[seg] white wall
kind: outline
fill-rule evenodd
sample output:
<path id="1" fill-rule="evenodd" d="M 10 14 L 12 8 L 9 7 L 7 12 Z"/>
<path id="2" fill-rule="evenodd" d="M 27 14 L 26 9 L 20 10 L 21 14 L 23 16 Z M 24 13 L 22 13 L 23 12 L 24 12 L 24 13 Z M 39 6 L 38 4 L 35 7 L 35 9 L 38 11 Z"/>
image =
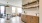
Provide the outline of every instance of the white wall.
<path id="1" fill-rule="evenodd" d="M 33 9 L 23 9 L 23 13 L 25 10 L 25 14 L 30 15 L 36 16 L 36 13 L 38 13 L 38 12 L 37 8 Z M 38 16 L 39 15 L 37 15 L 37 16 Z"/>
<path id="2" fill-rule="evenodd" d="M 42 0 L 38 0 L 40 1 L 39 4 L 39 23 L 42 23 Z"/>
<path id="3" fill-rule="evenodd" d="M 37 0 L 22 0 L 22 3 L 23 5 L 28 3 L 29 1 L 29 3 Z"/>

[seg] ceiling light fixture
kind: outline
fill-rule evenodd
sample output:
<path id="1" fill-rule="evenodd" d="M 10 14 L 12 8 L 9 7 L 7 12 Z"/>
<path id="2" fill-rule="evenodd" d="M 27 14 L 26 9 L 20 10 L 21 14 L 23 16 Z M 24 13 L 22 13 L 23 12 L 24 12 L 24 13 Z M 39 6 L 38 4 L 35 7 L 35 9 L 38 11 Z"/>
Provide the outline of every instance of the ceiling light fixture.
<path id="1" fill-rule="evenodd" d="M 4 7 L 9 7 L 8 3 L 7 1 L 7 5 Z"/>

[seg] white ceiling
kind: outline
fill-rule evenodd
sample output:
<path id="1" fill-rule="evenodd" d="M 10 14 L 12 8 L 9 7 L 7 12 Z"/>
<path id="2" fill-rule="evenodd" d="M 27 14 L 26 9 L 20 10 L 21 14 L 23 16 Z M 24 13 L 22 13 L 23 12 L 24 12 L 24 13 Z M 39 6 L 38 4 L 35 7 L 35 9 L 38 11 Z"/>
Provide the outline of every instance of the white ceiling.
<path id="1" fill-rule="evenodd" d="M 7 4 L 7 1 L 9 5 L 18 6 L 18 7 L 22 7 L 22 5 L 29 3 L 27 2 L 32 2 L 37 0 L 0 0 L 0 3 L 5 4 Z"/>
<path id="2" fill-rule="evenodd" d="M 17 6 L 22 7 L 22 0 L 0 0 L 0 3 L 5 4 L 7 4 L 7 1 L 9 5 Z"/>

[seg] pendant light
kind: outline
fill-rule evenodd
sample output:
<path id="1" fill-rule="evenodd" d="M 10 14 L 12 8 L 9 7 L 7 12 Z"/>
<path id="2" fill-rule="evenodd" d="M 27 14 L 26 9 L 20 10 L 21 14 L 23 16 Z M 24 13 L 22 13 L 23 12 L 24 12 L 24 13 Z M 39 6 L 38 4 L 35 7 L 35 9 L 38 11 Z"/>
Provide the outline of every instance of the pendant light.
<path id="1" fill-rule="evenodd" d="M 9 7 L 8 3 L 7 1 L 7 5 L 4 7 Z"/>

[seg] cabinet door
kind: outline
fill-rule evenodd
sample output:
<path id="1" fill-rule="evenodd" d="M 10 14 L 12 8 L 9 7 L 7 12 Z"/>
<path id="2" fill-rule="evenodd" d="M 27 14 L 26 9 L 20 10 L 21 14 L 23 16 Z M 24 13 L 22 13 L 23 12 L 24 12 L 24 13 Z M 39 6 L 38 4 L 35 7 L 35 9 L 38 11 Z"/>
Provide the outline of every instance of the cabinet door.
<path id="1" fill-rule="evenodd" d="M 34 16 L 32 22 L 33 23 L 39 23 L 39 21 L 38 17 Z"/>
<path id="2" fill-rule="evenodd" d="M 39 23 L 39 17 L 35 16 L 31 16 L 25 15 L 26 16 L 22 16 L 22 20 L 27 23 Z"/>
<path id="3" fill-rule="evenodd" d="M 27 16 L 27 21 L 25 22 L 30 23 L 31 23 L 31 16 Z"/>
<path id="4" fill-rule="evenodd" d="M 26 22 L 29 23 L 39 23 L 39 17 L 35 16 L 27 16 L 27 18 Z"/>
<path id="5" fill-rule="evenodd" d="M 30 19 L 31 23 L 33 23 L 33 17 L 32 15 Z"/>
<path id="6" fill-rule="evenodd" d="M 24 16 L 21 16 L 22 21 L 25 22 L 26 22 L 27 18 L 26 19 L 26 15 L 22 15 Z"/>

